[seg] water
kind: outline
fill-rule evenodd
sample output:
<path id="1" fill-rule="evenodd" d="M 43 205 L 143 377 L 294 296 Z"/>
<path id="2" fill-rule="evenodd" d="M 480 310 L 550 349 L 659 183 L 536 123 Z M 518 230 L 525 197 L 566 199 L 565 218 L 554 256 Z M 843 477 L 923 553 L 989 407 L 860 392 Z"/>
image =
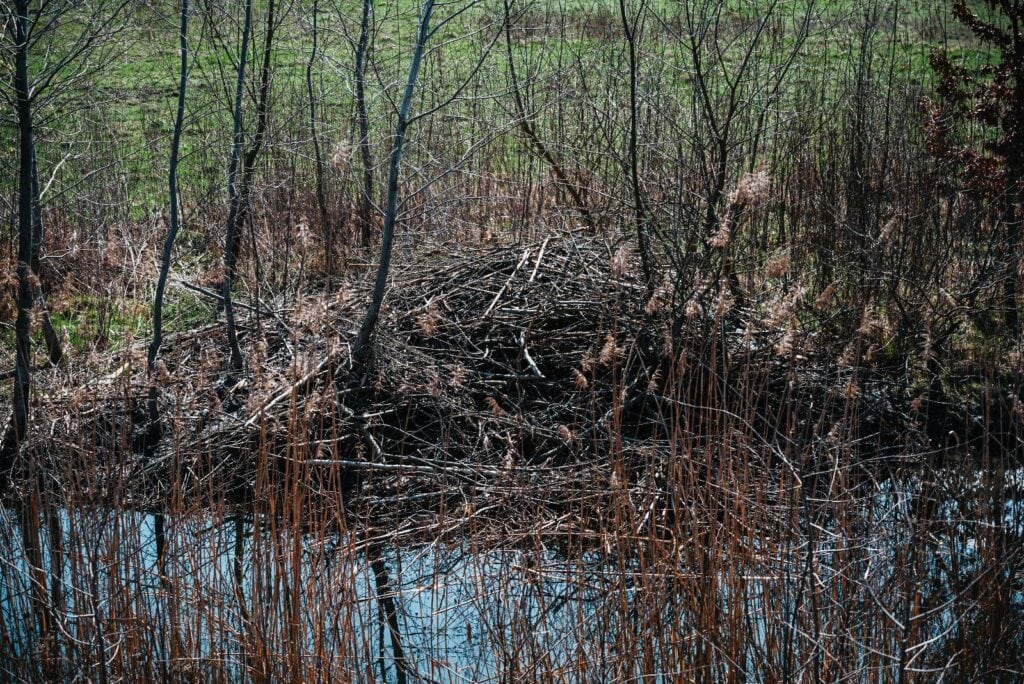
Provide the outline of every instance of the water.
<path id="1" fill-rule="evenodd" d="M 40 561 L 48 574 L 32 574 L 26 553 L 23 517 L 8 508 L 0 511 L 2 679 L 72 678 L 194 677 L 229 680 L 294 677 L 326 680 L 468 682 L 501 681 L 664 681 L 692 677 L 713 680 L 817 679 L 845 671 L 861 682 L 883 679 L 902 669 L 927 680 L 968 656 L 956 651 L 994 620 L 1011 656 L 1023 633 L 1019 550 L 1024 528 L 1020 473 L 1009 473 L 1006 502 L 993 502 L 989 483 L 950 476 L 947 489 L 965 493 L 933 502 L 924 518 L 924 485 L 916 476 L 879 483 L 870 495 L 850 503 L 808 508 L 788 529 L 749 531 L 709 550 L 698 540 L 631 540 L 611 535 L 570 553 L 552 537 L 526 535 L 515 545 L 485 548 L 466 536 L 434 544 L 368 544 L 354 531 L 309 533 L 270 517 L 224 509 L 164 519 L 165 566 L 158 560 L 158 521 L 153 514 L 96 508 L 56 510 L 49 523 L 39 516 Z M 42 644 L 32 583 L 42 576 L 57 638 Z"/>

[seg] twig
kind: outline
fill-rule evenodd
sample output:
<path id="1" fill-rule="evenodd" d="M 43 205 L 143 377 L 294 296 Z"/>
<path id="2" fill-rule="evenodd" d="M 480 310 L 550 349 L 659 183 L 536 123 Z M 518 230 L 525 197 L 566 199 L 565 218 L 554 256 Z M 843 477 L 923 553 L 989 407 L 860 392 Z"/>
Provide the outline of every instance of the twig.
<path id="1" fill-rule="evenodd" d="M 533 282 L 537 274 L 541 261 L 542 260 L 547 246 L 551 238 L 549 235 L 544 241 L 541 247 L 535 262 L 534 268 L 532 272 L 528 282 Z"/>
<path id="2" fill-rule="evenodd" d="M 516 274 L 528 258 L 530 250 L 527 247 L 517 265 L 504 284 L 499 290 L 490 304 L 486 311 L 482 314 L 481 318 L 487 318 L 503 294 L 514 278 Z"/>
<path id="3" fill-rule="evenodd" d="M 296 393 L 305 391 L 311 381 L 333 365 L 336 358 L 341 354 L 341 349 L 325 357 L 316 367 L 286 389 L 258 408 L 244 423 L 245 427 L 253 427 L 266 413 L 272 407 Z"/>

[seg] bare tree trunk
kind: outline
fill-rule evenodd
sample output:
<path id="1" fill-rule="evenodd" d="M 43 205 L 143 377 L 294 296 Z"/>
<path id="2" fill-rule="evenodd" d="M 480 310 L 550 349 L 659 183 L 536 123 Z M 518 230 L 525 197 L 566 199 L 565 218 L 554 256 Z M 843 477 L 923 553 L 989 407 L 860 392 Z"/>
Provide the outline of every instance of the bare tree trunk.
<path id="1" fill-rule="evenodd" d="M 355 77 L 357 118 L 360 138 L 359 145 L 363 174 L 362 188 L 358 216 L 361 244 L 367 247 L 372 241 L 372 220 L 374 188 L 372 151 L 369 136 L 369 122 L 365 90 L 366 64 L 373 21 L 374 5 L 373 0 L 363 0 L 363 6 L 360 33 L 355 56 Z"/>
<path id="2" fill-rule="evenodd" d="M 180 228 L 177 181 L 177 173 L 182 132 L 184 121 L 186 92 L 188 77 L 188 42 L 187 38 L 189 14 L 188 0 L 181 0 L 180 15 L 180 65 L 177 107 L 168 169 L 170 214 L 170 222 L 162 254 L 161 266 L 158 278 L 153 309 L 153 337 L 148 350 L 147 365 L 149 373 L 153 373 L 162 342 L 162 306 L 172 255 L 173 246 Z M 150 389 L 150 421 L 157 421 L 156 389 L 154 384 Z"/>
<path id="3" fill-rule="evenodd" d="M 1019 293 L 1019 278 L 1018 265 L 1023 256 L 1021 248 L 1021 220 L 1014 215 L 1017 202 L 1011 198 L 1020 194 L 1013 192 L 1004 213 L 1008 233 L 1007 246 L 1007 256 L 1005 263 L 1003 278 L 1003 305 L 1004 311 L 1003 322 L 1010 339 L 1017 340 L 1021 334 L 1021 323 L 1018 309 Z"/>
<path id="4" fill-rule="evenodd" d="M 54 626 L 54 617 L 49 607 L 49 600 L 47 588 L 47 573 L 44 567 L 44 558 L 41 532 L 39 522 L 37 502 L 30 496 L 29 500 L 23 501 L 16 507 L 22 542 L 32 584 L 32 602 L 34 617 L 39 629 L 40 653 L 44 657 L 43 666 L 44 677 L 48 680 L 55 674 L 52 669 L 54 665 L 46 656 L 52 652 L 51 633 Z"/>
<path id="5" fill-rule="evenodd" d="M 232 286 L 236 273 L 237 253 L 240 242 L 240 221 L 242 198 L 238 182 L 239 170 L 243 143 L 242 112 L 245 73 L 252 18 L 252 0 L 246 0 L 241 52 L 239 56 L 234 107 L 234 127 L 232 151 L 229 166 L 229 192 L 230 204 L 225 243 L 224 262 L 224 276 L 222 286 L 222 295 L 225 312 L 230 354 L 229 367 L 235 371 L 242 370 L 243 360 L 237 337 L 237 331 L 231 297 Z"/>
<path id="6" fill-rule="evenodd" d="M 620 17 L 622 22 L 624 36 L 628 45 L 630 88 L 630 128 L 628 146 L 629 175 L 633 199 L 634 218 L 638 249 L 640 253 L 642 268 L 649 296 L 653 295 L 654 287 L 654 274 L 651 258 L 651 251 L 648 226 L 649 218 L 639 181 L 638 124 L 639 109 L 638 98 L 637 31 L 641 16 L 647 7 L 642 0 L 639 11 L 630 22 L 626 7 L 626 0 L 619 0 Z"/>
<path id="7" fill-rule="evenodd" d="M 381 551 L 378 544 L 370 544 L 367 549 L 367 555 L 374 578 L 375 586 L 382 623 L 386 626 L 391 642 L 396 674 L 396 684 L 406 684 L 408 666 L 404 653 L 396 603 L 386 564 L 383 559 Z M 382 643 L 380 657 L 381 661 L 382 677 L 386 679 L 386 670 L 384 666 L 384 651 Z"/>
<path id="8" fill-rule="evenodd" d="M 1004 325 L 1014 340 L 1019 339 L 1022 331 L 1019 309 L 1020 296 L 1019 287 L 1020 276 L 1019 265 L 1024 258 L 1022 228 L 1023 217 L 1018 214 L 1024 210 L 1024 135 L 1020 122 L 1024 120 L 1024 6 L 1017 2 L 1013 12 L 1007 12 L 1012 30 L 1013 41 L 1012 54 L 1013 92 L 1012 101 L 1012 116 L 1007 119 L 1017 123 L 1009 137 L 1010 144 L 1007 156 L 1007 167 L 1010 171 L 1007 213 L 1008 217 L 1008 254 L 1004 296 Z"/>
<path id="9" fill-rule="evenodd" d="M 41 323 L 50 361 L 55 366 L 63 360 L 63 352 L 59 337 L 54 329 L 49 313 L 43 288 L 40 280 L 41 274 L 41 250 L 43 239 L 43 229 L 40 192 L 37 163 L 34 146 L 33 147 L 32 171 L 33 225 L 31 270 L 37 276 L 34 280 L 34 294 L 35 302 L 41 313 Z"/>
<path id="10" fill-rule="evenodd" d="M 369 359 L 369 342 L 375 329 L 383 300 L 388 277 L 398 211 L 399 173 L 406 133 L 410 120 L 410 110 L 415 87 L 426 43 L 430 35 L 429 24 L 435 0 L 425 0 L 422 7 L 415 46 L 402 101 L 399 109 L 389 168 L 387 197 L 379 264 L 370 304 L 359 331 L 354 345 L 352 355 L 357 368 Z"/>
<path id="11" fill-rule="evenodd" d="M 30 380 L 30 313 L 33 302 L 32 275 L 31 271 L 33 228 L 33 163 L 35 152 L 28 65 L 29 35 L 29 13 L 28 0 L 16 0 L 15 35 L 16 62 L 14 79 L 19 136 L 19 198 L 17 288 L 17 315 L 15 327 L 16 351 L 15 375 L 13 393 L 13 434 L 16 445 L 22 443 L 26 437 L 29 412 Z"/>
<path id="12" fill-rule="evenodd" d="M 328 284 L 333 280 L 334 268 L 334 227 L 328 209 L 324 184 L 324 161 L 319 139 L 316 108 L 317 100 L 314 88 L 313 70 L 318 56 L 319 48 L 318 42 L 319 32 L 318 22 L 319 0 L 313 0 L 312 11 L 312 23 L 311 50 L 306 70 L 306 83 L 309 102 L 309 117 L 310 133 L 314 151 L 315 169 L 315 189 L 320 218 L 325 240 L 325 253 Z"/>
<path id="13" fill-rule="evenodd" d="M 506 41 L 507 61 L 512 94 L 517 116 L 516 124 L 529 143 L 535 154 L 545 161 L 554 177 L 555 183 L 569 194 L 585 225 L 592 230 L 596 230 L 596 223 L 590 210 L 584 201 L 578 187 L 569 178 L 559 163 L 538 135 L 531 122 L 521 92 L 512 49 L 511 28 L 511 8 L 513 0 L 505 0 L 505 19 L 504 26 Z"/>
<path id="14" fill-rule="evenodd" d="M 275 0 L 269 0 L 267 7 L 267 22 L 260 75 L 259 92 L 256 110 L 257 122 L 250 147 L 245 151 L 242 167 L 242 178 L 239 190 L 238 210 L 236 214 L 237 225 L 234 234 L 236 243 L 233 247 L 232 252 L 236 259 L 240 251 L 242 232 L 248 218 L 255 168 L 264 144 L 269 118 L 269 102 L 271 71 L 271 62 L 274 36 L 276 29 L 276 9 Z"/>

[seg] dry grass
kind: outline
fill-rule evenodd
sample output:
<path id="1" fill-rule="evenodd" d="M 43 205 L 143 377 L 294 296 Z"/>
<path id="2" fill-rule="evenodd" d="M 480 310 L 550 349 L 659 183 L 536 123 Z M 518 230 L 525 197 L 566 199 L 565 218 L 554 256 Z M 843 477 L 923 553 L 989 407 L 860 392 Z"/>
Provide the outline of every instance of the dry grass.
<path id="1" fill-rule="evenodd" d="M 37 431 L 0 530 L 5 678 L 170 679 L 360 681 L 637 681 L 653 677 L 687 681 L 1015 679 L 1022 671 L 1020 471 L 1010 453 L 990 450 L 990 431 L 968 443 L 929 446 L 926 403 L 897 421 L 884 385 L 862 371 L 823 376 L 819 362 L 775 353 L 785 328 L 737 336 L 743 319 L 725 316 L 671 334 L 667 321 L 644 315 L 646 293 L 634 280 L 635 263 L 618 249 L 564 236 L 525 246 L 487 248 L 398 274 L 365 391 L 346 383 L 346 346 L 364 295 L 356 291 L 329 301 L 306 299 L 285 311 L 265 302 L 259 329 L 250 310 L 245 383 L 226 388 L 189 382 L 218 373 L 217 336 L 204 331 L 174 339 L 164 354 L 168 374 L 160 384 L 165 434 L 159 445 L 146 444 L 143 416 L 144 374 L 134 365 L 38 407 Z"/>

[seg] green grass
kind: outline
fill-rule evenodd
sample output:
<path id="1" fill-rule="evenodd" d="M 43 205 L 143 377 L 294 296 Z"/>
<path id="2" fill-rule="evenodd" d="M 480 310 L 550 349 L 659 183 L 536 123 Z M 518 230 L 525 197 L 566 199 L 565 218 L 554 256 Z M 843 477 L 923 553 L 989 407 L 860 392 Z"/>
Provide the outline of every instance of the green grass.
<path id="1" fill-rule="evenodd" d="M 80 352 L 92 346 L 102 349 L 119 350 L 126 340 L 143 337 L 149 332 L 149 313 L 145 303 L 128 301 L 115 304 L 108 299 L 87 295 L 75 295 L 66 306 L 51 312 L 51 320 L 56 330 L 70 343 L 71 347 Z"/>
<path id="2" fill-rule="evenodd" d="M 166 166 L 174 114 L 178 69 L 177 38 L 173 12 L 162 17 L 143 9 L 134 16 L 108 64 L 74 96 L 58 101 L 53 124 L 42 138 L 39 155 L 44 175 L 60 162 L 63 141 L 95 140 L 118 166 L 129 219 L 142 221 L 166 207 Z M 233 89 L 231 63 L 212 45 L 202 17 L 194 12 L 190 34 L 197 57 L 189 86 L 189 118 L 182 144 L 181 184 L 183 196 L 208 195 L 226 184 L 224 163 L 230 144 L 230 114 L 225 94 Z M 555 9 L 536 4 L 524 7 L 528 13 L 565 11 L 573 21 L 564 37 L 550 36 L 515 46 L 516 58 L 564 62 L 622 63 L 622 42 L 586 35 L 588 21 L 596 19 L 618 29 L 618 3 L 614 0 L 569 0 Z M 352 110 L 351 51 L 343 33 L 357 31 L 358 6 L 352 6 L 344 19 L 326 11 L 321 18 L 323 55 L 316 71 L 324 90 L 320 106 L 325 141 L 348 138 L 348 118 Z M 897 28 L 897 68 L 910 81 L 925 82 L 930 78 L 929 53 L 941 43 L 927 37 L 944 21 L 952 30 L 948 45 L 957 57 L 979 64 L 988 54 L 965 42 L 969 40 L 944 11 L 923 0 L 902 1 Z M 299 22 L 294 8 L 279 29 L 274 56 L 274 119 L 278 134 L 283 126 L 296 141 L 307 138 L 302 108 L 305 97 L 305 68 L 309 50 L 308 15 Z M 817 2 L 812 33 L 803 48 L 800 69 L 824 69 L 838 76 L 858 47 L 857 25 L 864 19 L 860 4 L 849 0 Z M 378 71 L 394 94 L 405 68 L 419 5 L 415 0 L 379 6 L 375 58 Z M 479 50 L 479 41 L 454 41 L 429 59 L 443 61 L 443 68 L 432 82 L 430 69 L 425 69 L 420 98 L 440 100 L 464 76 Z M 667 45 L 653 17 L 645 24 L 649 40 L 641 46 L 641 58 L 660 60 L 678 75 L 659 84 L 673 89 L 662 97 L 684 101 L 688 97 L 687 56 L 681 46 Z M 441 43 L 500 18 L 500 8 L 486 5 L 454 21 L 434 40 Z M 371 77 L 373 140 L 381 146 L 393 125 L 388 103 Z M 731 0 L 723 12 L 723 23 L 754 20 L 765 3 L 753 0 Z M 81 164 L 73 158 L 62 166 L 57 184 L 70 187 L 93 171 L 94 155 L 84 155 Z M 483 86 L 497 92 L 504 84 L 504 51 L 500 43 L 491 58 L 493 79 Z M 264 2 L 254 8 L 255 37 L 250 75 L 254 79 L 258 69 Z M 681 15 L 681 5 L 667 0 L 653 0 L 648 7 L 671 23 Z M 507 121 L 507 109 L 492 101 L 479 114 L 497 126 Z M 791 29 L 808 0 L 780 3 Z M 888 29 L 882 26 L 875 45 L 876 60 L 888 59 Z M 237 39 L 232 22 L 217 18 L 226 43 Z M 310 150 L 303 149 L 297 159 L 305 175 L 311 173 Z M 727 65 L 734 68 L 741 45 L 725 55 Z M 251 98 L 247 103 L 246 129 L 253 129 Z M 83 100 L 93 94 L 88 116 L 83 116 Z M 564 81 L 559 85 L 571 89 L 579 85 Z M 495 162 L 500 170 L 503 154 Z"/>

